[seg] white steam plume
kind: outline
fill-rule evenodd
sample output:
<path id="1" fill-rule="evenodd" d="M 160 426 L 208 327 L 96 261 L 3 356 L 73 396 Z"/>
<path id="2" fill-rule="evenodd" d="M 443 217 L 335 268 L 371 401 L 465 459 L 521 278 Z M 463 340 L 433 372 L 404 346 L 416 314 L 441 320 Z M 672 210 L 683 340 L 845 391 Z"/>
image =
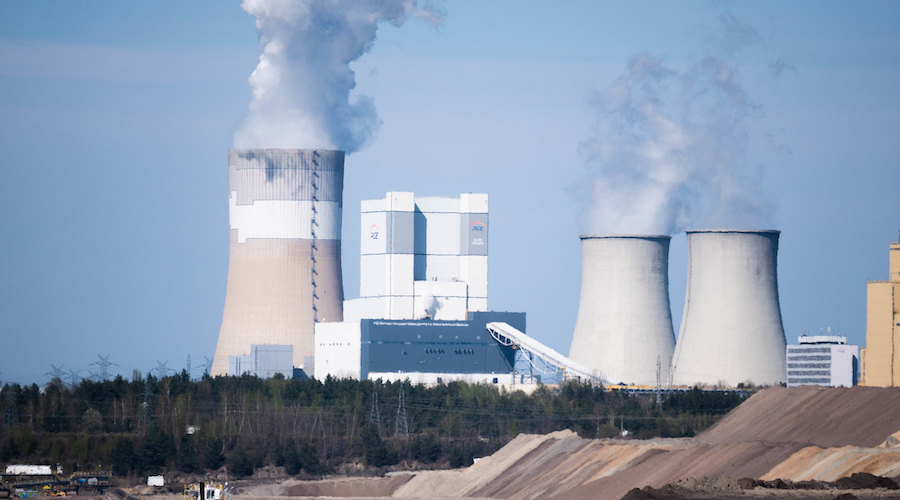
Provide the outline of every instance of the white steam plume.
<path id="1" fill-rule="evenodd" d="M 241 8 L 255 17 L 261 52 L 258 65 L 249 78 L 252 94 L 247 118 L 236 132 L 233 141 L 236 148 L 319 148 L 341 149 L 349 153 L 359 150 L 373 137 L 380 123 L 372 99 L 362 96 L 350 101 L 350 93 L 357 83 L 350 64 L 372 48 L 379 23 L 387 21 L 399 27 L 410 17 L 422 18 L 434 24 L 440 23 L 440 15 L 435 9 L 417 7 L 416 0 L 244 0 Z"/>
<path id="2" fill-rule="evenodd" d="M 771 215 L 770 202 L 760 189 L 761 168 L 747 165 L 745 151 L 748 141 L 748 125 L 758 108 L 742 85 L 734 57 L 740 49 L 759 40 L 754 30 L 725 12 L 721 18 L 724 35 L 716 40 L 716 51 L 683 70 L 667 66 L 660 59 L 646 54 L 633 55 L 625 72 L 596 100 L 599 109 L 592 138 L 582 145 L 587 157 L 590 179 L 583 189 L 590 189 L 591 206 L 584 215 L 583 230 L 590 234 L 671 234 L 699 224 L 709 227 L 762 228 Z"/>

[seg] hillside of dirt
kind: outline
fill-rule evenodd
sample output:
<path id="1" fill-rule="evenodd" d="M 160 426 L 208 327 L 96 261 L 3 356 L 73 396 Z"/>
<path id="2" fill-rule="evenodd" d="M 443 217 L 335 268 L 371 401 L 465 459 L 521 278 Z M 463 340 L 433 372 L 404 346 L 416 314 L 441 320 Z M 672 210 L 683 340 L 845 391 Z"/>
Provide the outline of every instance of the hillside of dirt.
<path id="1" fill-rule="evenodd" d="M 897 490 L 870 488 L 843 490 L 836 486 L 853 474 L 865 473 L 862 477 L 900 478 L 900 389 L 803 387 L 799 388 L 769 388 L 755 394 L 705 432 L 692 439 L 610 440 L 583 439 L 569 430 L 543 435 L 520 435 L 495 453 L 464 469 L 402 473 L 383 478 L 294 481 L 277 492 L 270 489 L 252 496 L 330 497 L 455 498 L 563 499 L 630 498 L 836 498 L 899 498 Z M 811 490 L 810 486 L 830 481 L 836 485 Z"/>
<path id="2" fill-rule="evenodd" d="M 826 448 L 850 445 L 865 447 L 874 447 L 885 441 L 887 437 L 900 430 L 900 389 L 867 387 L 833 388 L 809 386 L 797 388 L 770 388 L 755 394 L 697 437 L 700 442 L 719 443 L 755 441 L 805 443 Z"/>

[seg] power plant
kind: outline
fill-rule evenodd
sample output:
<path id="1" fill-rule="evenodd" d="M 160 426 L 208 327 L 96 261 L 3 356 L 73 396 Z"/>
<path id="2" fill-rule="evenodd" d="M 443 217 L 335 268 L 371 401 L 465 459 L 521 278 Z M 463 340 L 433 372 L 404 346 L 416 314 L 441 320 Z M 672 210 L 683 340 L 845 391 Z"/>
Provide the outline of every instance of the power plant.
<path id="1" fill-rule="evenodd" d="M 591 369 L 599 370 L 602 376 L 609 381 L 630 384 L 649 385 L 668 380 L 669 368 L 675 343 L 668 292 L 668 270 L 669 236 L 588 236 L 581 236 L 582 248 L 582 276 L 580 302 L 569 358 Z"/>
<path id="2" fill-rule="evenodd" d="M 293 367 L 312 371 L 314 350 L 314 325 L 319 321 L 342 321 L 341 223 L 344 151 L 313 149 L 250 149 L 229 151 L 228 161 L 230 194 L 229 199 L 230 251 L 225 305 L 211 375 L 227 375 L 230 357 L 250 355 L 251 345 L 275 344 L 293 346 Z"/>
<path id="3" fill-rule="evenodd" d="M 779 231 L 708 230 L 688 231 L 689 271 L 684 314 L 677 345 L 674 338 L 668 291 L 669 236 L 637 235 L 582 235 L 582 279 L 580 303 L 569 359 L 524 334 L 524 314 L 487 312 L 487 272 L 488 196 L 465 193 L 456 198 L 416 198 L 413 193 L 390 192 L 382 199 L 361 201 L 361 298 L 343 303 L 340 243 L 344 152 L 318 149 L 253 149 L 229 151 L 229 192 L 230 252 L 225 307 L 211 375 L 238 374 L 256 349 L 280 348 L 292 353 L 292 364 L 307 376 L 324 375 L 402 379 L 406 377 L 425 382 L 459 379 L 515 384 L 571 378 L 636 385 L 658 385 L 662 381 L 680 385 L 774 384 L 786 381 L 785 342 L 778 299 L 776 266 Z"/>
<path id="4" fill-rule="evenodd" d="M 696 384 L 736 386 L 748 382 L 758 385 L 771 385 L 786 382 L 785 348 L 786 344 L 780 309 L 777 282 L 777 255 L 779 230 L 750 230 L 687 230 L 689 258 L 687 284 L 683 317 L 672 365 L 672 383 L 676 385 L 692 385 Z"/>

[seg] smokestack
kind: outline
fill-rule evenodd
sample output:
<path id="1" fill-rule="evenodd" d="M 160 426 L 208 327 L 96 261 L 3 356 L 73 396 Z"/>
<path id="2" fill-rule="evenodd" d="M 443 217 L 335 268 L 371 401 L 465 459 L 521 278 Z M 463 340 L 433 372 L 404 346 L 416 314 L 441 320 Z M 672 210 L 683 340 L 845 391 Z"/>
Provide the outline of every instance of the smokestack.
<path id="1" fill-rule="evenodd" d="M 318 149 L 250 149 L 229 151 L 229 185 L 230 255 L 225 306 L 211 376 L 228 374 L 229 356 L 249 354 L 251 344 L 288 344 L 293 346 L 293 365 L 311 371 L 314 352 L 314 323 L 321 321 L 341 321 L 343 296 L 340 257 L 341 216 L 344 152 Z"/>
<path id="2" fill-rule="evenodd" d="M 731 386 L 748 381 L 758 385 L 770 385 L 786 382 L 785 354 L 786 344 L 780 311 L 777 282 L 777 255 L 779 231 L 769 230 L 754 231 L 738 230 L 687 230 L 689 257 L 687 288 L 683 318 L 673 361 L 673 383 L 677 385 L 707 384 L 712 385 L 722 383 Z"/>
<path id="3" fill-rule="evenodd" d="M 675 342 L 668 293 L 668 266 L 669 236 L 582 236 L 582 280 L 579 310 L 569 356 L 573 360 L 586 366 L 600 371 L 604 379 L 614 383 L 620 382 L 645 385 L 656 384 L 658 365 L 661 380 L 666 382 Z"/>

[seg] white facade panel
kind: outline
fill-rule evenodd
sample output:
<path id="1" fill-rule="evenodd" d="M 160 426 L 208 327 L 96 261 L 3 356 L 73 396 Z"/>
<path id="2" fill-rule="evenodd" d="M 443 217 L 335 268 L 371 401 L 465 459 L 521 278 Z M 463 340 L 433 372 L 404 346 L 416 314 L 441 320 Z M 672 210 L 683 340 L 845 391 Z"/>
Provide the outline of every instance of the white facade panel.
<path id="1" fill-rule="evenodd" d="M 377 254 L 373 255 L 362 255 L 360 262 L 360 297 L 378 297 L 388 295 L 389 261 L 391 257 L 387 254 Z"/>
<path id="2" fill-rule="evenodd" d="M 344 322 L 358 322 L 362 319 L 377 319 L 384 318 L 387 311 L 387 299 L 384 297 L 364 297 L 345 301 L 343 302 L 344 314 Z"/>
<path id="3" fill-rule="evenodd" d="M 467 301 L 465 297 L 454 297 L 440 297 L 441 306 L 437 311 L 434 317 L 435 320 L 448 320 L 446 321 L 458 320 L 462 321 L 466 320 L 467 314 Z"/>
<path id="4" fill-rule="evenodd" d="M 471 312 L 484 312 L 488 311 L 488 303 L 487 298 L 468 297 L 468 305 L 467 309 Z"/>
<path id="5" fill-rule="evenodd" d="M 415 197 L 413 192 L 404 192 L 394 191 L 386 194 L 386 199 L 390 201 L 386 209 L 393 211 L 413 212 L 415 209 Z"/>
<path id="6" fill-rule="evenodd" d="M 459 260 L 459 278 L 468 284 L 468 292 L 470 297 L 486 298 L 488 294 L 487 270 L 488 266 L 487 256 L 461 256 Z"/>
<path id="7" fill-rule="evenodd" d="M 460 257 L 455 255 L 426 255 L 424 258 L 424 274 L 420 272 L 416 273 L 416 277 L 421 276 L 423 281 L 455 281 L 461 279 L 460 266 Z M 416 259 L 418 266 L 422 265 L 421 256 L 417 255 Z"/>
<path id="8" fill-rule="evenodd" d="M 460 229 L 460 217 L 459 213 L 422 212 L 422 217 L 417 212 L 415 221 L 416 253 L 426 253 L 430 255 L 460 255 L 460 243 L 459 239 Z M 425 252 L 422 251 L 421 243 L 423 235 Z"/>
<path id="9" fill-rule="evenodd" d="M 388 312 L 384 319 L 414 319 L 414 298 L 411 296 L 392 296 L 388 298 Z"/>
<path id="10" fill-rule="evenodd" d="M 855 374 L 859 358 L 859 347 L 855 345 L 831 345 L 831 387 L 850 387 L 854 386 Z"/>
<path id="11" fill-rule="evenodd" d="M 382 254 L 387 253 L 388 249 L 387 244 L 388 240 L 387 229 L 387 212 L 370 212 L 361 214 L 361 224 L 360 247 L 361 255 Z"/>
<path id="12" fill-rule="evenodd" d="M 488 213 L 488 195 L 481 193 L 465 193 L 460 196 L 459 212 L 463 213 Z"/>
<path id="13" fill-rule="evenodd" d="M 414 288 L 413 284 L 414 278 L 413 270 L 414 256 L 411 254 L 391 254 L 388 263 L 390 267 L 387 271 L 390 281 L 390 285 L 387 295 L 393 295 L 410 296 L 414 294 Z"/>
<path id="14" fill-rule="evenodd" d="M 689 257 L 687 290 L 681 328 L 673 360 L 673 383 L 677 385 L 736 385 L 749 382 L 758 385 L 775 385 L 786 381 L 785 349 L 786 345 L 781 317 L 777 284 L 777 263 L 778 231 L 709 230 L 687 232 Z"/>
<path id="15" fill-rule="evenodd" d="M 415 281 L 415 300 L 414 309 L 416 318 L 428 317 L 440 320 L 466 320 L 467 286 L 465 282 L 449 282 Z"/>
<path id="16" fill-rule="evenodd" d="M 335 378 L 341 379 L 345 378 L 360 379 L 361 367 L 361 342 L 360 323 L 358 322 L 318 323 L 315 328 L 315 373 L 317 379 L 323 380 L 329 375 Z"/>
<path id="17" fill-rule="evenodd" d="M 258 200 L 249 205 L 240 205 L 236 204 L 237 194 L 234 190 L 229 198 L 230 207 L 229 216 L 231 230 L 237 230 L 238 242 L 243 243 L 249 238 L 267 238 L 312 239 L 312 207 L 315 202 L 316 208 L 316 237 L 320 239 L 340 240 L 341 224 L 341 207 L 339 203 L 332 201 L 282 200 Z"/>
<path id="18" fill-rule="evenodd" d="M 668 294 L 668 251 L 670 238 L 666 236 L 582 236 L 582 278 L 579 308 L 569 354 L 570 359 L 602 374 L 603 378 L 614 383 L 656 385 L 658 362 L 663 382 L 668 379 L 668 370 L 675 344 Z"/>

